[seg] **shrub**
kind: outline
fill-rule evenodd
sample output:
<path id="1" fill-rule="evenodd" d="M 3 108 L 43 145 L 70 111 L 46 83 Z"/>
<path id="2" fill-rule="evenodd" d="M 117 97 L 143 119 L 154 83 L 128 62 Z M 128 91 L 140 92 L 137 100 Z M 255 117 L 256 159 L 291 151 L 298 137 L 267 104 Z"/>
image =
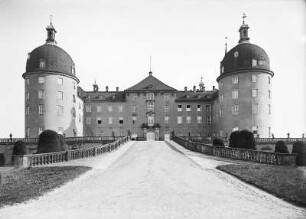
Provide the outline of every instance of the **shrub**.
<path id="1" fill-rule="evenodd" d="M 297 141 L 293 143 L 292 153 L 296 153 L 297 155 L 296 161 L 297 165 L 302 166 L 306 166 L 306 147 L 304 142 L 300 141 Z"/>
<path id="2" fill-rule="evenodd" d="M 272 151 L 272 148 L 269 146 L 265 146 L 263 147 L 259 150 L 266 151 Z"/>
<path id="3" fill-rule="evenodd" d="M 25 155 L 27 154 L 27 150 L 26 145 L 23 141 L 19 140 L 20 141 L 15 142 L 12 155 Z"/>
<path id="4" fill-rule="evenodd" d="M 231 133 L 229 142 L 229 146 L 233 148 L 240 148 L 256 150 L 256 144 L 253 133 L 247 130 L 243 130 L 241 131 L 235 131 Z"/>
<path id="5" fill-rule="evenodd" d="M 235 131 L 231 133 L 230 136 L 229 143 L 229 147 L 236 148 L 239 146 L 239 137 L 240 139 L 239 131 Z"/>
<path id="6" fill-rule="evenodd" d="M 251 131 L 247 130 L 243 130 L 238 134 L 240 134 L 241 144 L 240 143 L 240 148 L 242 148 L 256 150 L 256 144 L 253 133 Z"/>
<path id="7" fill-rule="evenodd" d="M 69 149 L 68 146 L 65 141 L 65 137 L 63 135 L 59 134 L 58 136 L 59 136 L 60 145 L 61 149 L 61 151 L 65 151 Z"/>
<path id="8" fill-rule="evenodd" d="M 224 144 L 223 140 L 219 138 L 215 138 L 214 140 L 213 138 L 213 146 L 224 146 Z"/>
<path id="9" fill-rule="evenodd" d="M 61 147 L 60 143 L 59 136 L 56 131 L 50 130 L 45 130 L 40 134 L 38 144 L 37 153 L 44 153 L 57 152 L 61 151 Z"/>
<path id="10" fill-rule="evenodd" d="M 286 143 L 283 141 L 277 141 L 275 147 L 275 151 L 273 152 L 280 153 L 289 153 Z"/>

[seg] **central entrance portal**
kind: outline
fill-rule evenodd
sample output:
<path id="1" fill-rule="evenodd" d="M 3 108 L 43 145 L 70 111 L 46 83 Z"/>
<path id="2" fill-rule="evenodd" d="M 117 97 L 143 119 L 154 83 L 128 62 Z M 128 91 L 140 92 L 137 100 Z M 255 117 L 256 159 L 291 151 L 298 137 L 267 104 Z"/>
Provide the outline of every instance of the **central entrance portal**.
<path id="1" fill-rule="evenodd" d="M 146 140 L 149 141 L 155 141 L 155 132 L 151 131 L 149 132 L 147 132 L 146 136 Z"/>

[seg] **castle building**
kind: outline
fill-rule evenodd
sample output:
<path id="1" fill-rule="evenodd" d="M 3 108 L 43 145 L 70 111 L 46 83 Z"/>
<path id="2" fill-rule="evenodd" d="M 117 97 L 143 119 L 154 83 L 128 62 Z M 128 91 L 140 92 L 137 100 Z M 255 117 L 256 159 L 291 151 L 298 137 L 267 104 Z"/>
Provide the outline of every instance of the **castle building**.
<path id="1" fill-rule="evenodd" d="M 78 85 L 79 81 L 75 73 L 75 64 L 67 52 L 57 46 L 55 39 L 56 31 L 51 22 L 47 29 L 47 39 L 45 44 L 33 50 L 28 56 L 26 71 L 23 75 L 25 82 L 25 137 L 37 137 L 44 129 L 52 129 L 67 136 L 108 136 L 112 135 L 119 136 L 130 134 L 134 136 L 157 140 L 168 139 L 172 130 L 178 135 L 202 136 L 207 138 L 216 137 L 227 137 L 232 131 L 246 129 L 251 130 L 262 137 L 270 137 L 271 131 L 271 80 L 274 74 L 269 68 L 269 57 L 263 49 L 249 42 L 248 31 L 248 26 L 244 21 L 239 30 L 240 34 L 239 44 L 226 53 L 221 63 L 220 75 L 217 79 L 219 89 L 206 90 L 202 78 L 198 87 L 194 86 L 191 90 L 178 90 L 165 84 L 155 77 L 151 71 L 147 77 L 133 86 L 122 91 L 117 87 L 115 91 L 110 91 L 107 86 L 103 91 L 99 90 L 99 86 L 95 83 L 92 91 L 85 91 Z"/>

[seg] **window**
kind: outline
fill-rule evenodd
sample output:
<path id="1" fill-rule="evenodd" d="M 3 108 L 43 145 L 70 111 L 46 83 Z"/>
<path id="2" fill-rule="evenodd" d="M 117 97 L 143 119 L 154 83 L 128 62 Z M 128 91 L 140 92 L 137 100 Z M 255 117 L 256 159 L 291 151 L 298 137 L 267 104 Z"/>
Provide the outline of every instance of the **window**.
<path id="1" fill-rule="evenodd" d="M 206 125 L 211 125 L 211 116 L 206 116 Z"/>
<path id="2" fill-rule="evenodd" d="M 135 113 L 136 113 L 136 110 L 137 108 L 135 104 L 133 107 L 132 105 L 132 112 Z"/>
<path id="3" fill-rule="evenodd" d="M 224 95 L 222 94 L 220 94 L 220 103 L 222 103 L 224 99 Z"/>
<path id="4" fill-rule="evenodd" d="M 38 77 L 38 83 L 40 84 L 44 84 L 45 82 L 45 77 Z"/>
<path id="5" fill-rule="evenodd" d="M 206 104 L 205 106 L 205 110 L 206 112 L 210 112 L 211 110 L 211 105 L 210 104 Z"/>
<path id="6" fill-rule="evenodd" d="M 91 112 L 91 105 L 86 105 L 85 109 L 87 113 L 88 112 Z"/>
<path id="7" fill-rule="evenodd" d="M 164 94 L 164 101 L 169 101 L 170 97 L 170 95 L 168 94 Z"/>
<path id="8" fill-rule="evenodd" d="M 164 112 L 169 112 L 170 110 L 170 105 L 169 104 L 165 104 L 164 108 Z"/>
<path id="9" fill-rule="evenodd" d="M 60 105 L 57 105 L 56 108 L 56 112 L 57 116 L 62 117 L 64 113 L 64 107 Z"/>
<path id="10" fill-rule="evenodd" d="M 26 84 L 29 85 L 30 84 L 30 80 L 28 79 L 26 79 Z"/>
<path id="11" fill-rule="evenodd" d="M 182 124 L 182 116 L 178 116 L 177 119 L 177 124 Z"/>
<path id="12" fill-rule="evenodd" d="M 82 121 L 81 114 L 79 114 L 79 121 L 81 124 Z"/>
<path id="13" fill-rule="evenodd" d="M 39 104 L 38 107 L 38 111 L 39 115 L 43 115 L 44 113 L 44 105 L 43 104 Z"/>
<path id="14" fill-rule="evenodd" d="M 102 112 L 102 106 L 97 106 L 97 112 Z"/>
<path id="15" fill-rule="evenodd" d="M 202 109 L 201 105 L 197 105 L 197 110 L 198 112 L 201 111 L 201 107 Z"/>
<path id="16" fill-rule="evenodd" d="M 154 111 L 154 102 L 147 102 L 147 111 Z"/>
<path id="17" fill-rule="evenodd" d="M 252 114 L 257 114 L 258 110 L 258 103 L 254 103 L 256 104 L 252 104 Z"/>
<path id="18" fill-rule="evenodd" d="M 79 109 L 81 109 L 81 102 L 79 102 Z"/>
<path id="19" fill-rule="evenodd" d="M 137 120 L 137 117 L 135 116 L 133 116 L 132 118 L 132 122 L 134 125 Z"/>
<path id="20" fill-rule="evenodd" d="M 45 60 L 41 59 L 40 59 L 39 64 L 39 68 L 45 68 L 45 63 L 46 65 Z"/>
<path id="21" fill-rule="evenodd" d="M 271 106 L 272 105 L 268 104 L 268 113 L 270 116 L 271 112 Z"/>
<path id="22" fill-rule="evenodd" d="M 169 116 L 165 116 L 164 119 L 164 123 L 167 124 L 169 123 Z"/>
<path id="23" fill-rule="evenodd" d="M 121 104 L 119 107 L 119 112 L 122 112 L 123 110 L 123 106 Z"/>
<path id="24" fill-rule="evenodd" d="M 257 60 L 256 59 L 252 59 L 252 67 L 257 66 Z"/>
<path id="25" fill-rule="evenodd" d="M 133 100 L 136 100 L 137 98 L 137 94 L 133 94 L 132 97 L 133 95 Z"/>
<path id="26" fill-rule="evenodd" d="M 29 100 L 29 92 L 26 92 L 26 100 Z"/>
<path id="27" fill-rule="evenodd" d="M 154 116 L 152 115 L 150 116 L 148 116 L 147 120 L 148 118 L 148 124 L 149 126 L 153 126 L 154 122 Z"/>
<path id="28" fill-rule="evenodd" d="M 224 73 L 224 66 L 221 66 L 221 74 Z"/>
<path id="29" fill-rule="evenodd" d="M 146 99 L 149 100 L 154 100 L 154 93 L 147 93 L 146 95 Z"/>
<path id="30" fill-rule="evenodd" d="M 258 90 L 256 89 L 252 89 L 252 96 L 253 98 L 258 96 Z"/>
<path id="31" fill-rule="evenodd" d="M 232 79 L 232 84 L 238 84 L 239 80 L 238 81 L 238 76 L 233 76 Z"/>
<path id="32" fill-rule="evenodd" d="M 186 105 L 186 111 L 191 111 L 191 106 L 190 105 Z"/>
<path id="33" fill-rule="evenodd" d="M 38 135 L 40 135 L 43 130 L 42 126 L 41 128 L 40 126 L 38 129 Z"/>
<path id="34" fill-rule="evenodd" d="M 97 117 L 96 121 L 97 119 L 97 124 L 100 125 L 102 124 L 102 119 L 100 117 Z"/>
<path id="35" fill-rule="evenodd" d="M 108 106 L 108 112 L 112 112 L 113 111 L 113 107 L 112 106 Z"/>
<path id="36" fill-rule="evenodd" d="M 252 132 L 253 134 L 257 134 L 258 132 L 258 127 L 256 126 L 252 126 Z"/>
<path id="37" fill-rule="evenodd" d="M 91 118 L 90 117 L 86 117 L 86 124 L 91 124 Z"/>
<path id="38" fill-rule="evenodd" d="M 63 92 L 62 91 L 58 91 L 57 94 L 57 100 L 63 101 Z"/>
<path id="39" fill-rule="evenodd" d="M 234 104 L 232 107 L 232 115 L 239 115 L 239 105 L 238 104 Z"/>
<path id="40" fill-rule="evenodd" d="M 76 99 L 74 93 L 73 96 L 73 102 L 76 103 Z"/>
<path id="41" fill-rule="evenodd" d="M 123 118 L 121 117 L 119 117 L 119 124 L 123 124 Z"/>
<path id="42" fill-rule="evenodd" d="M 252 75 L 252 82 L 255 83 L 257 82 L 257 75 Z"/>
<path id="43" fill-rule="evenodd" d="M 187 116 L 186 119 L 186 123 L 190 124 L 191 122 L 191 116 Z"/>
<path id="44" fill-rule="evenodd" d="M 44 91 L 43 90 L 39 90 L 38 93 L 38 99 L 44 99 Z"/>
<path id="45" fill-rule="evenodd" d="M 201 124 L 202 122 L 202 116 L 197 116 L 197 124 Z"/>
<path id="46" fill-rule="evenodd" d="M 30 106 L 27 106 L 26 109 L 26 113 L 24 114 L 29 115 L 30 113 Z"/>
<path id="47" fill-rule="evenodd" d="M 182 105 L 178 105 L 178 111 L 181 112 L 182 110 Z"/>
<path id="48" fill-rule="evenodd" d="M 271 92 L 272 91 L 268 90 L 268 98 L 271 98 Z"/>
<path id="49" fill-rule="evenodd" d="M 268 78 L 268 84 L 272 83 L 271 82 L 271 78 L 269 76 Z"/>
<path id="50" fill-rule="evenodd" d="M 236 89 L 234 90 L 232 90 L 232 99 L 238 99 L 238 90 Z"/>
<path id="51" fill-rule="evenodd" d="M 74 81 L 73 83 L 73 88 L 75 89 L 76 88 L 75 83 Z"/>
<path id="52" fill-rule="evenodd" d="M 62 86 L 63 84 L 63 78 L 58 77 L 57 80 L 57 84 Z"/>
<path id="53" fill-rule="evenodd" d="M 63 133 L 63 127 L 58 127 L 58 133 L 61 134 Z"/>
<path id="54" fill-rule="evenodd" d="M 113 119 L 114 118 L 110 117 L 108 119 L 108 124 L 113 124 Z"/>
<path id="55" fill-rule="evenodd" d="M 71 72 L 74 76 L 75 74 L 75 66 L 73 66 L 75 65 L 71 66 Z"/>
<path id="56" fill-rule="evenodd" d="M 223 116 L 223 109 L 221 107 L 219 111 L 220 117 L 221 119 Z"/>

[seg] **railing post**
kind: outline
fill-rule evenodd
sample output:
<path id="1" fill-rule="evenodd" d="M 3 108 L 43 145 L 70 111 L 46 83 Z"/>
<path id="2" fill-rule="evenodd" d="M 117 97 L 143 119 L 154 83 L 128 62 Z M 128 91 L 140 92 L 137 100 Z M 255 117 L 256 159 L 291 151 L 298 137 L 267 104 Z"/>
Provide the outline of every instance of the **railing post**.
<path id="1" fill-rule="evenodd" d="M 69 151 L 66 151 L 65 154 L 65 160 L 68 162 L 70 159 L 70 155 Z"/>

